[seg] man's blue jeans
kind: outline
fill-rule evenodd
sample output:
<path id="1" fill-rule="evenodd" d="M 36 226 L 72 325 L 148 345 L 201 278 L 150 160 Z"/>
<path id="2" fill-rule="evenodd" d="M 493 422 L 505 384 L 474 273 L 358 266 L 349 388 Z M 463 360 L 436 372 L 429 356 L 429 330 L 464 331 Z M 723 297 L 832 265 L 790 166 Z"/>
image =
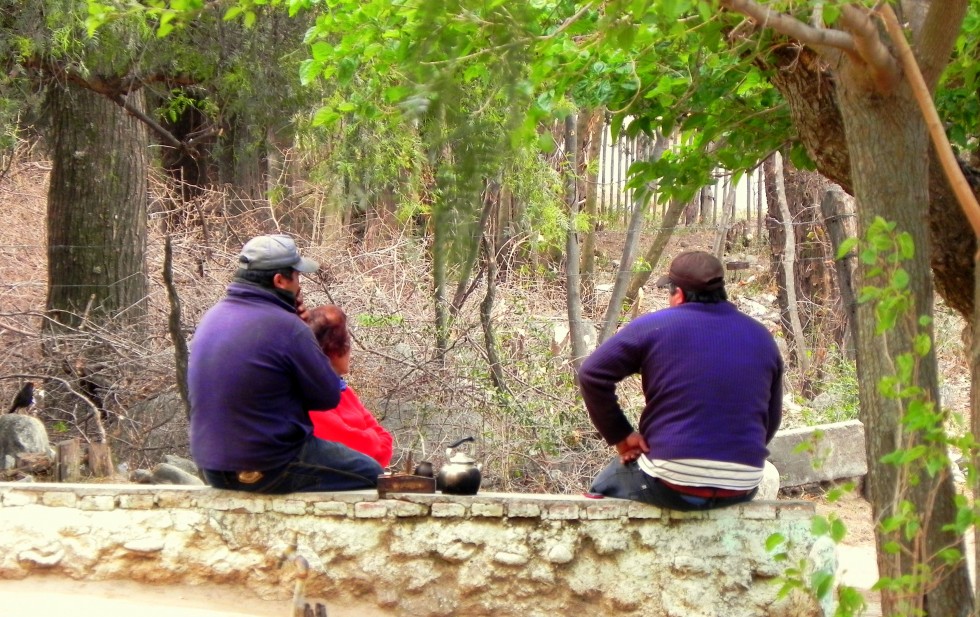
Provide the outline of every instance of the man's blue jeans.
<path id="1" fill-rule="evenodd" d="M 712 509 L 749 501 L 755 496 L 758 490 L 754 489 L 745 495 L 733 497 L 715 497 L 707 498 L 679 493 L 666 486 L 658 479 L 643 472 L 635 461 L 623 465 L 618 457 L 600 472 L 593 482 L 590 492 L 607 496 L 644 502 L 663 508 L 682 511 L 694 511 Z"/>
<path id="2" fill-rule="evenodd" d="M 331 442 L 310 436 L 303 446 L 297 458 L 283 467 L 262 472 L 261 478 L 251 482 L 248 476 L 235 471 L 202 470 L 206 483 L 215 488 L 244 491 L 267 494 L 283 494 L 296 492 L 341 491 L 373 488 L 377 486 L 377 478 L 384 471 L 374 459 L 337 442 Z"/>

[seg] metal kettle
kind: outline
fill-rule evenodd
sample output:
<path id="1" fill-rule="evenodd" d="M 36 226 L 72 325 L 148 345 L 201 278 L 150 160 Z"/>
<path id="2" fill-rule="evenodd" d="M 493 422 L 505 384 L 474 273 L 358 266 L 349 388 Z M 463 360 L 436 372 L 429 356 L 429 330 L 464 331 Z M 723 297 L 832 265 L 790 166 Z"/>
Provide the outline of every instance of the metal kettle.
<path id="1" fill-rule="evenodd" d="M 465 495 L 474 495 L 478 492 L 481 482 L 481 473 L 482 465 L 478 463 L 470 456 L 464 453 L 453 453 L 453 449 L 466 442 L 471 442 L 475 441 L 473 437 L 466 437 L 449 445 L 446 451 L 448 462 L 440 468 L 436 480 L 436 488 L 446 494 Z"/>

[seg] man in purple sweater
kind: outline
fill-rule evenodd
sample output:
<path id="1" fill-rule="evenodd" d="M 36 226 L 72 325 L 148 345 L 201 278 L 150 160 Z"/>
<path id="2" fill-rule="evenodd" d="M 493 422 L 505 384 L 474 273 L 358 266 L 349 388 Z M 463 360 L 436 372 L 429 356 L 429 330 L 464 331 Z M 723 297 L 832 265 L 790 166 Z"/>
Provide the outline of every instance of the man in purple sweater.
<path id="1" fill-rule="evenodd" d="M 340 382 L 308 325 L 297 314 L 303 311 L 300 296 L 300 273 L 316 272 L 318 263 L 300 256 L 293 239 L 283 235 L 258 236 L 245 244 L 239 257 L 239 267 L 225 297 L 205 314 L 192 339 L 188 370 L 191 455 L 212 487 L 263 493 L 348 490 L 374 487 L 382 469 L 376 461 L 339 443 L 314 438 L 309 410 L 334 408 L 340 399 Z"/>
<path id="2" fill-rule="evenodd" d="M 590 489 L 592 493 L 641 501 L 676 510 L 703 510 L 751 500 L 761 481 L 769 444 L 781 421 L 783 363 L 773 338 L 763 325 L 739 311 L 727 301 L 722 264 L 710 253 L 696 251 L 681 253 L 671 263 L 668 274 L 656 283 L 669 288 L 671 307 L 636 318 L 600 346 L 584 361 L 579 376 L 581 391 L 591 419 L 602 436 L 620 455 L 600 473 Z M 646 403 L 635 431 L 617 400 L 616 386 L 622 379 L 639 373 Z"/>

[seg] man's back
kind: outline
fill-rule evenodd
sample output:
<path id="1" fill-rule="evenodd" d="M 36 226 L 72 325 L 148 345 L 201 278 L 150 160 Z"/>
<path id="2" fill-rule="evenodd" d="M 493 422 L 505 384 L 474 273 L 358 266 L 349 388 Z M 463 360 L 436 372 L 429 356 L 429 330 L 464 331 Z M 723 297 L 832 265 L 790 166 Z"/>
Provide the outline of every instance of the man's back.
<path id="1" fill-rule="evenodd" d="M 304 441 L 313 432 L 308 410 L 334 407 L 338 402 L 339 382 L 309 329 L 295 314 L 287 303 L 272 292 L 252 285 L 233 282 L 226 297 L 210 309 L 201 322 L 192 341 L 188 375 L 191 404 L 191 452 L 200 468 L 217 470 L 268 469 L 286 464 L 295 458 Z"/>
<path id="2" fill-rule="evenodd" d="M 646 404 L 639 423 L 639 431 L 647 441 L 650 459 L 711 459 L 761 467 L 767 454 L 765 446 L 780 424 L 782 363 L 772 335 L 759 323 L 740 312 L 727 301 L 711 304 L 687 303 L 640 317 L 631 322 L 587 359 L 580 374 L 583 394 L 599 432 L 622 438 L 631 429 L 618 417 L 614 383 L 633 373 L 640 373 Z"/>

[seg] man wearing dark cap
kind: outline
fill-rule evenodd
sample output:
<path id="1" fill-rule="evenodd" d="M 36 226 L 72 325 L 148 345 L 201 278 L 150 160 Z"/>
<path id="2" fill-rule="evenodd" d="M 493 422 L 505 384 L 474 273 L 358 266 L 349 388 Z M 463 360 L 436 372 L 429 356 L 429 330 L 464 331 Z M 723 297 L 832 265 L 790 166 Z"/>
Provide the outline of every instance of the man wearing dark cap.
<path id="1" fill-rule="evenodd" d="M 773 337 L 766 328 L 727 301 L 722 263 L 708 252 L 692 251 L 679 254 L 656 285 L 669 288 L 670 307 L 635 319 L 596 349 L 584 362 L 578 375 L 582 394 L 592 422 L 603 437 L 620 455 L 596 477 L 590 492 L 640 501 L 675 510 L 703 510 L 751 500 L 762 478 L 768 445 L 781 421 L 783 364 Z M 616 393 L 617 383 L 631 375 L 639 373 L 646 403 L 635 430 L 620 405 Z"/>
<path id="2" fill-rule="evenodd" d="M 244 245 L 239 258 L 239 267 L 225 297 L 205 314 L 193 337 L 187 375 L 191 409 L 190 436 L 191 453 L 209 485 L 219 488 L 277 494 L 304 491 L 348 490 L 374 487 L 382 469 L 375 460 L 343 445 L 314 438 L 309 410 L 334 408 L 340 399 L 340 381 L 307 325 L 297 314 L 302 312 L 300 273 L 313 273 L 320 265 L 301 256 L 293 240 L 284 234 L 255 237 Z"/>

